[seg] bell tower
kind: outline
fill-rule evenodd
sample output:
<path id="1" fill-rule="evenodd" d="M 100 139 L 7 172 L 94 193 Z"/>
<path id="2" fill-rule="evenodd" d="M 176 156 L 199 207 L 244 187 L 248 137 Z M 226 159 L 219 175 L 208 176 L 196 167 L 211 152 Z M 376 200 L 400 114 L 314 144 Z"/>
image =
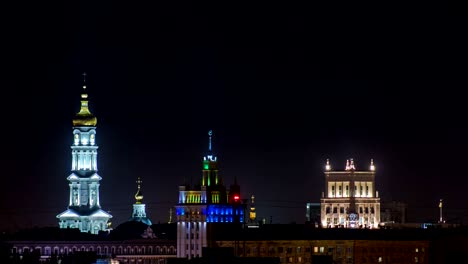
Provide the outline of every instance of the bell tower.
<path id="1" fill-rule="evenodd" d="M 73 141 L 71 146 L 72 154 L 71 174 L 67 178 L 69 185 L 69 198 L 68 209 L 57 216 L 60 228 L 77 228 L 84 232 L 96 234 L 100 231 L 104 231 L 109 230 L 108 221 L 112 216 L 101 209 L 99 195 L 99 189 L 101 177 L 98 174 L 97 158 L 96 129 L 97 119 L 90 111 L 88 107 L 88 95 L 86 92 L 86 82 L 84 77 L 81 98 L 81 104 L 80 109 L 73 120 Z"/>

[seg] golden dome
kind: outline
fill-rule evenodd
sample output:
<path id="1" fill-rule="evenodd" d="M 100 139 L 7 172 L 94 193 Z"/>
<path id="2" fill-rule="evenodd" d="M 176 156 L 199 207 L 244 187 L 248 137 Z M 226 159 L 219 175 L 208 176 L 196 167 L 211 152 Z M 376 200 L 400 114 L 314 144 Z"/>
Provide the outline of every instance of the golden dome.
<path id="1" fill-rule="evenodd" d="M 143 195 L 139 187 L 138 190 L 136 194 L 135 195 L 136 202 L 137 204 L 141 204 L 143 199 Z"/>
<path id="2" fill-rule="evenodd" d="M 138 181 L 136 181 L 138 189 L 135 195 L 136 203 L 137 204 L 141 204 L 143 199 L 143 194 L 142 194 L 140 186 L 142 182 L 139 176 L 137 180 Z"/>
<path id="3" fill-rule="evenodd" d="M 81 107 L 79 112 L 78 112 L 73 120 L 73 126 L 96 126 L 97 122 L 97 118 L 89 111 L 88 104 L 88 96 L 86 93 L 82 93 L 81 96 Z"/>

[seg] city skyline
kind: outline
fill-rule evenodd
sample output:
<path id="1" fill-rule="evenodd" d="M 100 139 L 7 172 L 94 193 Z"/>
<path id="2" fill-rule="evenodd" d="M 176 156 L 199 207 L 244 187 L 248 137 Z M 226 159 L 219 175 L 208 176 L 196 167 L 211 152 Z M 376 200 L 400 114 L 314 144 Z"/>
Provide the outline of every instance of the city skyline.
<path id="1" fill-rule="evenodd" d="M 344 169 L 346 159 L 353 158 L 358 170 L 365 169 L 373 158 L 376 168 L 376 188 L 382 200 L 407 202 L 409 221 L 439 220 L 439 199 L 444 199 L 444 212 L 449 220 L 466 219 L 468 208 L 460 197 L 468 183 L 463 167 L 468 145 L 464 98 L 461 93 L 464 87 L 463 46 L 459 32 L 462 18 L 416 15 L 394 4 L 364 20 L 365 11 L 355 6 L 334 7 L 328 18 L 311 14 L 319 10 L 332 10 L 328 7 L 294 6 L 254 8 L 240 12 L 230 9 L 214 13 L 193 4 L 176 8 L 163 4 L 147 7 L 81 3 L 77 6 L 61 6 L 58 13 L 45 3 L 33 12 L 28 10 L 19 17 L 24 19 L 6 33 L 7 44 L 4 105 L 4 125 L 2 131 L 7 157 L 3 159 L 4 176 L 0 202 L 2 214 L 0 229 L 58 225 L 56 215 L 66 209 L 69 191 L 66 179 L 71 170 L 72 119 L 79 109 L 82 75 L 86 71 L 91 112 L 97 117 L 98 162 L 101 178 L 101 207 L 113 214 L 113 227 L 131 218 L 137 178 L 141 177 L 147 216 L 155 223 L 168 221 L 169 208 L 177 203 L 177 188 L 187 178 L 197 182 L 201 178 L 202 158 L 207 148 L 207 130 L 214 130 L 213 148 L 219 159 L 220 172 L 227 186 L 237 178 L 243 199 L 255 194 L 257 215 L 277 223 L 305 222 L 305 203 L 319 201 L 324 188 L 324 166 L 328 158 L 335 169 Z M 408 10 L 417 10 L 417 6 L 407 6 Z M 402 14 L 395 20 L 394 13 Z"/>

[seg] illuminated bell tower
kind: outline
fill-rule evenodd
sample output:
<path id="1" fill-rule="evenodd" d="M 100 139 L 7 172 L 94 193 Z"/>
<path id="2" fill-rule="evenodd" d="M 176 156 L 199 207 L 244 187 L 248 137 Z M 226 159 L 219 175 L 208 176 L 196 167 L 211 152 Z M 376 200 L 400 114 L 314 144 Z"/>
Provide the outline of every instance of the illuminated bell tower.
<path id="1" fill-rule="evenodd" d="M 108 224 L 109 220 L 112 216 L 101 209 L 99 195 L 99 189 L 101 177 L 98 174 L 97 160 L 96 129 L 97 118 L 89 111 L 88 104 L 88 96 L 84 82 L 81 97 L 81 106 L 79 111 L 73 120 L 73 143 L 71 147 L 72 155 L 71 174 L 66 178 L 69 182 L 69 200 L 68 209 L 57 216 L 60 228 L 76 228 L 83 232 L 88 232 L 97 235 L 99 231 L 105 231 L 109 230 Z"/>

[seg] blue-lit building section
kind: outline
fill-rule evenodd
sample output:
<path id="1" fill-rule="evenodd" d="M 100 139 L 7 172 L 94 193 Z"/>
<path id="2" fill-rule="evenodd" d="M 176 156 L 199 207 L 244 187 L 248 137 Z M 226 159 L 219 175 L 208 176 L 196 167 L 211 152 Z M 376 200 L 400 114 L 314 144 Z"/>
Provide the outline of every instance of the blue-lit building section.
<path id="1" fill-rule="evenodd" d="M 224 223 L 243 222 L 243 218 L 244 214 L 243 209 L 240 207 L 235 207 L 231 205 L 208 205 L 207 209 L 206 222 L 209 223 Z"/>

